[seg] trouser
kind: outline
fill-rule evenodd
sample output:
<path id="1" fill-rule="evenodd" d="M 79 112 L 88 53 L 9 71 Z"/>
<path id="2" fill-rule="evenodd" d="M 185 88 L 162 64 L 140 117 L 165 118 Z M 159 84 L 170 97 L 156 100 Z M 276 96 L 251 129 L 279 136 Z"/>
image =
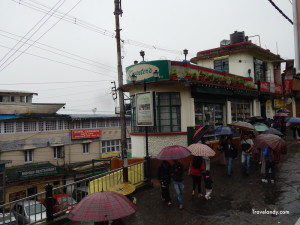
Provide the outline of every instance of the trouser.
<path id="1" fill-rule="evenodd" d="M 198 189 L 198 192 L 200 195 L 201 191 L 201 176 L 198 176 L 192 175 L 193 183 L 193 188 L 194 192 L 197 186 Z"/>
<path id="2" fill-rule="evenodd" d="M 184 186 L 183 181 L 173 181 L 173 185 L 175 190 L 177 199 L 179 204 L 182 205 L 183 203 L 183 196 Z"/>
<path id="3" fill-rule="evenodd" d="M 245 153 L 243 150 L 241 157 L 241 162 L 243 166 L 244 170 L 244 173 L 245 171 L 248 175 L 250 172 L 250 160 L 251 154 L 249 153 Z"/>
<path id="4" fill-rule="evenodd" d="M 167 186 L 161 186 L 161 190 L 162 198 L 165 199 L 166 202 L 171 202 L 170 192 L 169 189 L 169 185 L 165 185 Z"/>
<path id="5" fill-rule="evenodd" d="M 275 163 L 273 162 L 271 162 L 267 160 L 265 162 L 265 179 L 269 180 L 268 179 L 274 180 L 275 176 Z M 271 170 L 271 174 L 270 172 Z"/>
<path id="6" fill-rule="evenodd" d="M 231 157 L 227 157 L 227 173 L 228 175 L 232 174 L 232 164 L 233 158 Z"/>

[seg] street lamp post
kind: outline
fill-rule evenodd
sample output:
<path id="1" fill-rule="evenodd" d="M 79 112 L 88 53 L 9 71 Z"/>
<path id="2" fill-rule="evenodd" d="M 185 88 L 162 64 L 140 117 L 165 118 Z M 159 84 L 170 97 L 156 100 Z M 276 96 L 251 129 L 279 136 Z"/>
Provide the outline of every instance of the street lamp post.
<path id="1" fill-rule="evenodd" d="M 183 53 L 185 56 L 185 60 L 186 62 L 187 53 L 188 55 L 188 51 L 189 50 L 185 49 L 184 48 Z"/>
<path id="2" fill-rule="evenodd" d="M 147 180 L 150 181 L 151 179 L 151 175 L 150 170 L 151 172 L 150 161 L 149 149 L 148 134 L 148 126 L 146 126 L 144 127 L 145 131 L 145 146 L 146 154 L 145 158 L 146 164 L 146 171 L 145 175 Z M 156 70 L 153 72 L 153 76 L 155 79 L 155 81 L 157 81 L 159 77 L 159 73 L 158 70 Z M 134 85 L 137 79 L 137 75 L 135 75 L 134 72 L 131 76 L 131 79 Z M 143 81 L 143 88 L 145 94 L 147 90 L 147 85 L 145 79 Z M 142 54 L 141 55 L 142 57 Z"/>

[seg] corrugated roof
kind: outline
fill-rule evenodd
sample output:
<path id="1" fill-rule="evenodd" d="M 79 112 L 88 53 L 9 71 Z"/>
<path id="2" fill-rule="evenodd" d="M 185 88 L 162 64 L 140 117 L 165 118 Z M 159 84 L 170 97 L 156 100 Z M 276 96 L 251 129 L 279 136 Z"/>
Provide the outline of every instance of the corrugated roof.
<path id="1" fill-rule="evenodd" d="M 83 118 L 81 119 L 94 118 L 118 118 L 121 116 L 118 114 L 69 114 L 69 116 L 73 119 L 79 119 Z M 127 118 L 130 118 L 130 116 L 126 115 Z"/>
<path id="2" fill-rule="evenodd" d="M 39 95 L 37 93 L 25 91 L 10 90 L 1 90 L 0 88 L 0 93 L 5 93 L 9 94 L 7 93 L 13 94 L 11 93 L 18 94 L 30 94 Z"/>

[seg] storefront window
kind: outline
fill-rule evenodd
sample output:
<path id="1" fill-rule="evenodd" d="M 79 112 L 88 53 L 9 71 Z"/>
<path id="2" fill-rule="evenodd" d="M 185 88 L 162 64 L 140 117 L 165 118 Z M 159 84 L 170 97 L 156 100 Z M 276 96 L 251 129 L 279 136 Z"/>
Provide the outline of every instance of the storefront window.
<path id="1" fill-rule="evenodd" d="M 223 124 L 223 104 L 215 104 L 203 103 L 196 101 L 195 102 L 195 122 L 196 126 L 200 126 L 209 125 L 213 127 L 214 128 L 218 126 L 222 126 Z"/>
<path id="2" fill-rule="evenodd" d="M 233 102 L 231 103 L 232 121 L 244 121 L 249 118 L 250 118 L 250 103 L 242 102 Z"/>

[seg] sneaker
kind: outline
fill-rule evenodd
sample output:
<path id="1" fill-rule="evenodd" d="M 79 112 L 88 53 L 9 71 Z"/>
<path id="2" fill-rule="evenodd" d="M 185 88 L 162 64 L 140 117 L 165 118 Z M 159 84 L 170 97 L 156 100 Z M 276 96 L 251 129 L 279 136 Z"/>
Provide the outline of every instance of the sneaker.
<path id="1" fill-rule="evenodd" d="M 264 183 L 268 183 L 268 180 L 263 178 L 263 179 L 260 180 Z"/>
<path id="2" fill-rule="evenodd" d="M 173 204 L 170 202 L 167 203 L 168 207 L 169 206 Z"/>
<path id="3" fill-rule="evenodd" d="M 202 194 L 198 194 L 198 198 L 203 198 L 203 195 Z"/>
<path id="4" fill-rule="evenodd" d="M 181 203 L 179 206 L 179 209 L 183 209 L 183 205 Z"/>
<path id="5" fill-rule="evenodd" d="M 272 179 L 269 181 L 273 184 L 274 184 L 274 180 Z"/>

